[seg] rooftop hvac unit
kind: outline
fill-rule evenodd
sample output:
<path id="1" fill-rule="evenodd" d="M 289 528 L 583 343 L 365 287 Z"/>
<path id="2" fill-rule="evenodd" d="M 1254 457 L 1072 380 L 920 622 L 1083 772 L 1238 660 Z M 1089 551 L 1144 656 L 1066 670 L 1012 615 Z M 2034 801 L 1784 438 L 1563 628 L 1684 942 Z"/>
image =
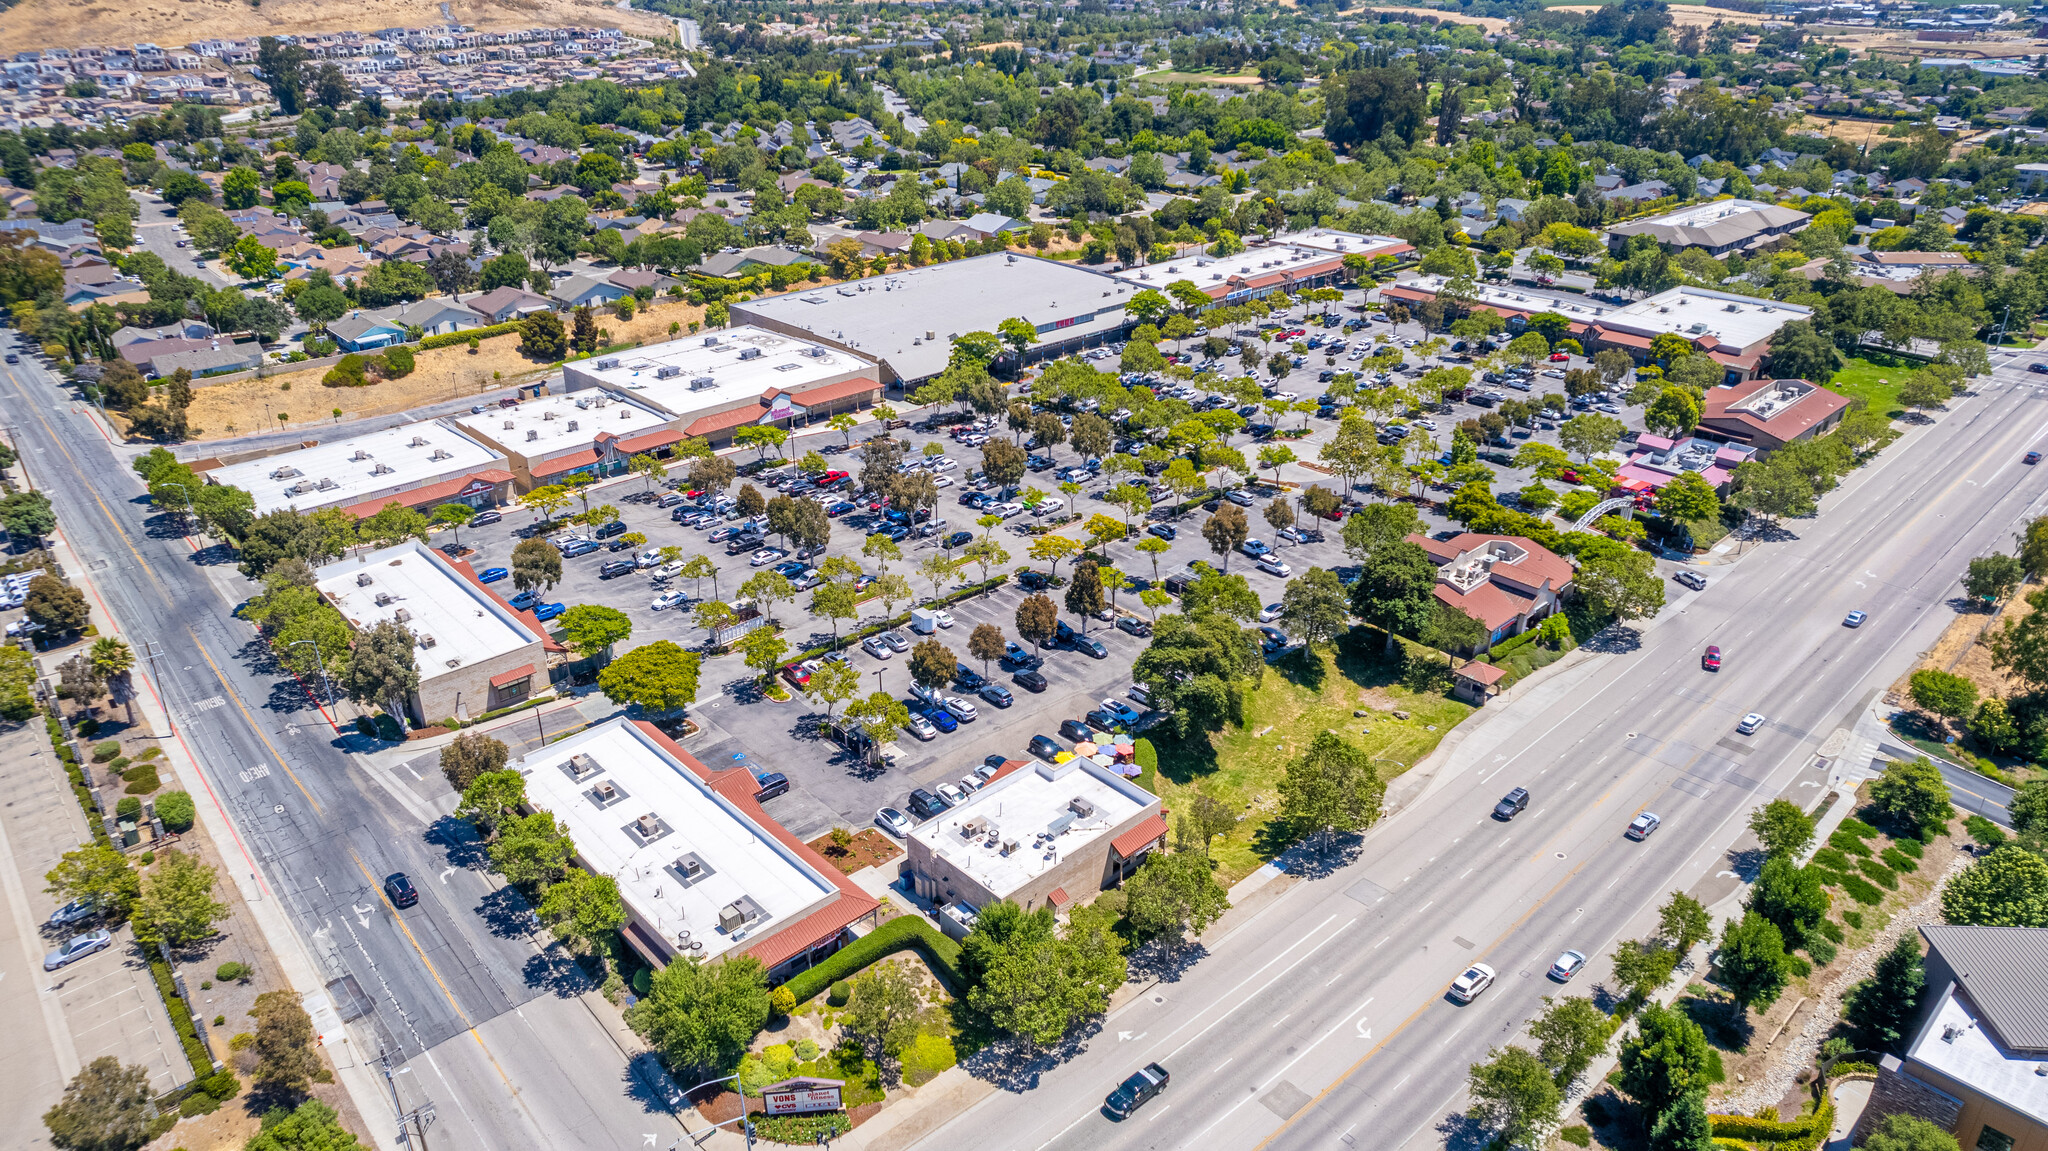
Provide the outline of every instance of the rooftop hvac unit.
<path id="1" fill-rule="evenodd" d="M 640 836 L 644 839 L 651 839 L 660 834 L 660 824 L 656 815 L 652 813 L 647 813 L 636 819 L 633 826 Z"/>
<path id="2" fill-rule="evenodd" d="M 396 622 L 403 623 L 409 622 L 411 617 L 409 611 L 404 608 L 398 608 L 393 615 Z"/>
<path id="3" fill-rule="evenodd" d="M 303 474 L 300 470 L 288 465 L 279 468 L 270 473 L 270 479 L 275 480 L 281 480 L 299 477 Z"/>
<path id="4" fill-rule="evenodd" d="M 741 350 L 739 354 L 739 359 L 743 361 L 757 359 L 763 354 L 759 348 L 747 348 Z"/>
<path id="5" fill-rule="evenodd" d="M 323 491 L 333 490 L 339 487 L 339 484 L 330 477 L 323 477 L 318 483 L 314 485 L 315 489 Z"/>
<path id="6" fill-rule="evenodd" d="M 590 397 L 578 397 L 574 402 L 576 407 L 580 410 L 588 410 L 590 406 Z"/>
<path id="7" fill-rule="evenodd" d="M 826 358 L 828 354 L 825 348 L 819 347 L 811 347 L 804 352 L 812 358 L 821 359 Z"/>
<path id="8" fill-rule="evenodd" d="M 386 606 L 393 602 L 394 598 L 390 593 L 384 592 L 378 592 L 373 599 L 377 606 Z"/>
<path id="9" fill-rule="evenodd" d="M 371 475 L 383 475 L 392 473 L 396 470 L 388 465 L 380 462 L 373 467 Z"/>
<path id="10" fill-rule="evenodd" d="M 373 581 L 373 577 L 366 571 L 358 573 L 356 579 L 357 586 L 369 586 Z"/>
<path id="11" fill-rule="evenodd" d="M 512 430 L 515 425 L 513 420 L 507 419 L 502 422 L 502 430 Z"/>
<path id="12" fill-rule="evenodd" d="M 705 337 L 702 346 L 709 347 L 717 346 L 720 342 L 719 337 L 713 335 Z"/>
<path id="13" fill-rule="evenodd" d="M 424 437 L 415 435 L 409 443 L 409 447 L 415 447 L 428 446 L 428 442 Z"/>
<path id="14" fill-rule="evenodd" d="M 435 647 L 437 643 L 435 637 L 430 634 L 422 634 L 416 638 L 419 647 L 429 649 Z"/>
<path id="15" fill-rule="evenodd" d="M 598 360 L 596 364 L 597 369 L 601 371 L 616 368 L 620 362 L 617 357 L 606 357 Z"/>
<path id="16" fill-rule="evenodd" d="M 586 753 L 578 753 L 570 758 L 565 765 L 578 779 L 583 778 L 596 773 L 599 769 L 594 759 Z"/>
<path id="17" fill-rule="evenodd" d="M 539 440 L 539 431 L 536 429 L 529 429 L 525 437 L 527 442 L 533 442 Z"/>
<path id="18" fill-rule="evenodd" d="M 558 419 L 558 413 L 551 411 L 547 411 L 543 413 L 543 421 L 552 421 Z"/>
<path id="19" fill-rule="evenodd" d="M 567 432 L 576 432 L 579 427 L 579 422 L 575 420 L 570 420 L 567 424 Z"/>
<path id="20" fill-rule="evenodd" d="M 721 908 L 719 912 L 718 923 L 720 929 L 729 933 L 737 930 L 745 923 L 745 917 L 738 904 L 734 903 Z"/>
<path id="21" fill-rule="evenodd" d="M 619 794 L 617 787 L 611 780 L 605 780 L 598 783 L 593 789 L 593 793 L 600 802 L 608 803 L 618 798 Z"/>
<path id="22" fill-rule="evenodd" d="M 715 386 L 716 381 L 711 377 L 697 377 L 692 379 L 689 386 L 692 391 L 704 390 Z"/>
<path id="23" fill-rule="evenodd" d="M 350 457 L 352 461 L 362 461 L 372 458 L 370 453 L 363 449 L 357 449 Z"/>
<path id="24" fill-rule="evenodd" d="M 1068 805 L 1069 809 L 1079 818 L 1088 818 L 1093 816 L 1096 811 L 1095 805 L 1089 800 L 1084 797 L 1077 796 L 1072 799 Z"/>
<path id="25" fill-rule="evenodd" d="M 1050 836 L 1056 836 L 1062 834 L 1068 830 L 1076 820 L 1076 816 L 1073 812 L 1069 811 L 1056 817 L 1048 824 L 1046 834 Z"/>
<path id="26" fill-rule="evenodd" d="M 444 449 L 436 449 L 430 456 L 430 460 L 435 461 L 440 461 L 452 458 L 452 454 Z"/>
<path id="27" fill-rule="evenodd" d="M 622 407 L 618 418 L 623 421 L 630 421 L 633 415 L 632 410 L 627 408 Z"/>
<path id="28" fill-rule="evenodd" d="M 680 366 L 674 365 L 662 365 L 656 372 L 657 378 L 664 379 L 672 378 L 679 375 L 682 370 Z"/>

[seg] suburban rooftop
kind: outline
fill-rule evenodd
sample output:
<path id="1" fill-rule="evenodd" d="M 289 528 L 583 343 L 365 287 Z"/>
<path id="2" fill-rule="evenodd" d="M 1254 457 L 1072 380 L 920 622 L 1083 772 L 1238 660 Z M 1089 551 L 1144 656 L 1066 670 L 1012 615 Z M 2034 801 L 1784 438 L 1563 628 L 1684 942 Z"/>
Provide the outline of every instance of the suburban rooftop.
<path id="1" fill-rule="evenodd" d="M 667 425 L 672 418 L 610 392 L 587 389 L 571 394 L 551 395 L 525 400 L 513 409 L 489 408 L 482 414 L 456 416 L 457 423 L 527 457 L 543 456 L 559 451 L 587 448 L 601 431 L 625 438 Z"/>
<path id="2" fill-rule="evenodd" d="M 540 640 L 504 603 L 458 572 L 418 540 L 410 541 L 322 566 L 318 571 L 317 587 L 358 630 L 365 630 L 387 620 L 398 620 L 414 633 L 419 674 L 425 680 L 511 652 Z"/>
<path id="3" fill-rule="evenodd" d="M 1037 876 L 1056 867 L 1062 854 L 1074 852 L 1158 801 L 1131 782 L 1088 760 L 1078 757 L 1056 765 L 1035 760 L 1000 777 L 956 807 L 917 827 L 911 834 L 941 858 L 998 895 L 1008 895 Z"/>
<path id="4" fill-rule="evenodd" d="M 565 387 L 574 393 L 597 386 L 637 394 L 639 398 L 678 415 L 757 398 L 771 389 L 794 391 L 875 373 L 873 362 L 838 349 L 754 326 L 740 326 L 568 364 L 564 370 Z"/>
<path id="5" fill-rule="evenodd" d="M 440 421 L 425 421 L 325 442 L 287 452 L 211 469 L 206 475 L 211 482 L 240 488 L 252 494 L 256 516 L 291 507 L 303 512 L 331 506 L 355 506 L 385 492 L 400 493 L 504 465 L 503 455 Z"/>

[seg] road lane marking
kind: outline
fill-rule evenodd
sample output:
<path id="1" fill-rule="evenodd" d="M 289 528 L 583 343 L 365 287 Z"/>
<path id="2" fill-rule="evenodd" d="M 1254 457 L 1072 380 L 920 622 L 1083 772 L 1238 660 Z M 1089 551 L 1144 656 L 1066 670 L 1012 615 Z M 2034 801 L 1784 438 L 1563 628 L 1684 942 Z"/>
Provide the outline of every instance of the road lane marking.
<path id="1" fill-rule="evenodd" d="M 1215 1020 L 1192 1035 L 1178 1047 L 1159 1058 L 1164 1059 L 1170 1058 L 1242 1007 L 1249 1003 L 1259 994 L 1301 963 L 1305 961 L 1323 946 L 1337 938 L 1346 929 L 1357 922 L 1355 916 L 1321 942 L 1302 954 L 1295 962 L 1277 972 L 1264 984 L 1234 1005 L 1217 1016 Z M 1190 1019 L 1191 1023 L 1210 1008 L 1216 1006 L 1285 956 L 1288 952 L 1299 946 L 1338 917 L 1333 914 L 1259 969 L 1246 977 Z M 1177 1028 L 1162 1038 L 1162 1044 L 1181 1029 Z"/>

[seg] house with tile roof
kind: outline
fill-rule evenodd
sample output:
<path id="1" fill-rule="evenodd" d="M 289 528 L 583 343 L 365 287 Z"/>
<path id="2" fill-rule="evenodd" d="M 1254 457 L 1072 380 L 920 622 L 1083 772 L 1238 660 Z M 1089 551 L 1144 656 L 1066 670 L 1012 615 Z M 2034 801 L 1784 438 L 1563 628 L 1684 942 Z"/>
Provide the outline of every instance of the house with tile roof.
<path id="1" fill-rule="evenodd" d="M 1709 389 L 1705 395 L 1699 429 L 1728 441 L 1748 445 L 1766 454 L 1792 442 L 1826 434 L 1839 425 L 1849 406 L 1849 398 L 1805 380 L 1777 380 L 1758 378 Z"/>
<path id="2" fill-rule="evenodd" d="M 1487 638 L 1473 650 L 1475 654 L 1528 629 L 1560 608 L 1562 596 L 1572 583 L 1576 572 L 1570 562 L 1527 538 L 1466 532 L 1443 540 L 1415 534 L 1407 538 L 1421 547 L 1439 567 L 1435 595 L 1438 600 L 1478 620 L 1487 630 Z"/>

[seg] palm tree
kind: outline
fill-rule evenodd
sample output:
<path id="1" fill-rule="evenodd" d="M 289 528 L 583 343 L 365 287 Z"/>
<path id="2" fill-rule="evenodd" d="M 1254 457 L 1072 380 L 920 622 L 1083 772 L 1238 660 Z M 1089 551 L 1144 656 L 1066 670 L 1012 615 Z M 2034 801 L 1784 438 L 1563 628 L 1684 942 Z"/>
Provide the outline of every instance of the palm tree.
<path id="1" fill-rule="evenodd" d="M 89 659 L 96 674 L 104 681 L 111 681 L 118 676 L 126 676 L 134 667 L 135 657 L 131 648 L 119 638 L 109 636 L 97 639 L 89 651 Z M 131 725 L 135 722 L 134 709 L 134 693 L 131 686 L 124 685 L 123 697 L 126 708 L 128 721 Z"/>

